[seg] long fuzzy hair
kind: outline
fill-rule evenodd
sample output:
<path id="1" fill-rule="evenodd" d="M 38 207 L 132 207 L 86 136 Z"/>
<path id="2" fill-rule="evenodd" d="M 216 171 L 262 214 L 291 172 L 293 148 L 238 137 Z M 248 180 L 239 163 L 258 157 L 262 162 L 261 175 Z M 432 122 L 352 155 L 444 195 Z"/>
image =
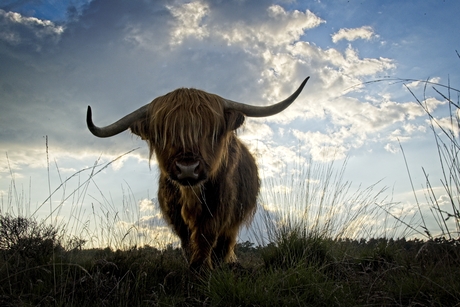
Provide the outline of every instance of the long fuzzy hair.
<path id="1" fill-rule="evenodd" d="M 166 220 L 181 239 L 181 243 L 191 268 L 195 269 L 203 265 L 212 268 L 214 263 L 235 261 L 234 249 L 239 228 L 245 222 L 250 221 L 256 209 L 256 201 L 260 185 L 255 161 L 246 147 L 236 136 L 234 131 L 244 123 L 244 114 L 239 111 L 224 108 L 224 99 L 217 95 L 194 89 L 181 88 L 153 100 L 149 106 L 146 116 L 131 125 L 130 130 L 148 142 L 150 150 L 150 159 L 155 152 L 160 171 L 158 198 L 162 212 Z M 203 179 L 194 185 L 186 185 L 174 179 L 177 161 L 182 161 L 199 161 L 198 171 Z"/>
<path id="2" fill-rule="evenodd" d="M 131 127 L 132 132 L 136 133 L 149 143 L 150 155 L 152 157 L 155 147 L 164 151 L 168 147 L 180 148 L 189 150 L 197 147 L 203 138 L 212 137 L 212 147 L 225 130 L 225 122 L 223 100 L 220 96 L 195 89 L 180 88 L 169 93 L 163 96 L 158 97 L 152 101 L 148 109 L 148 114 L 146 119 L 137 123 Z"/>

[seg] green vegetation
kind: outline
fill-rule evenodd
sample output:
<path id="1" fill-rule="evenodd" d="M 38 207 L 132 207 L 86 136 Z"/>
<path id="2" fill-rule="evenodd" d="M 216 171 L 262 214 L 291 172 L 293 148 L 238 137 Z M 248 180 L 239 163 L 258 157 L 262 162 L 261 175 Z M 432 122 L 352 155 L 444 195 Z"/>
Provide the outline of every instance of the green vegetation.
<path id="1" fill-rule="evenodd" d="M 248 242 L 237 245 L 241 265 L 225 266 L 197 277 L 189 272 L 179 249 L 170 247 L 162 250 L 147 246 L 125 250 L 99 249 L 63 248 L 54 229 L 38 225 L 31 220 L 3 216 L 0 221 L 2 239 L 0 255 L 0 305 L 5 306 L 370 306 L 453 306 L 460 302 L 460 240 L 407 240 L 403 239 L 333 240 L 322 237 L 313 237 L 297 232 L 286 231 L 281 240 L 259 248 Z"/>
<path id="2" fill-rule="evenodd" d="M 374 191 L 377 184 L 350 194 L 351 184 L 342 180 L 346 161 L 337 174 L 332 166 L 316 166 L 308 161 L 305 167 L 286 171 L 291 182 L 265 182 L 267 189 L 261 198 L 263 216 L 252 226 L 257 245 L 248 241 L 237 245 L 238 264 L 224 265 L 211 272 L 195 275 L 189 271 L 180 250 L 172 244 L 160 248 L 149 246 L 139 235 L 136 222 L 126 230 L 113 226 L 122 220 L 113 205 L 105 199 L 98 204 L 105 210 L 92 216 L 98 228 L 92 233 L 78 211 L 74 211 L 78 223 L 56 224 L 50 226 L 31 217 L 25 217 L 0 211 L 0 306 L 304 306 L 460 306 L 460 178 L 458 131 L 460 126 L 459 103 L 451 99 L 451 92 L 460 92 L 447 86 L 447 95 L 436 90 L 449 104 L 449 121 L 440 121 L 431 115 L 428 104 L 414 96 L 428 115 L 438 151 L 440 164 L 444 175 L 441 181 L 444 192 L 434 188 L 426 175 L 426 196 L 430 209 L 427 213 L 417 198 L 418 216 L 407 221 L 392 210 L 393 203 L 381 199 L 384 189 Z M 14 200 L 19 208 L 25 197 L 15 191 L 14 180 L 5 204 L 11 209 Z M 66 199 L 75 194 L 84 195 L 88 184 L 99 171 L 92 169 L 92 175 L 70 194 L 61 198 Z M 440 195 L 447 195 L 449 206 L 440 206 Z M 436 221 L 437 229 L 430 229 L 426 221 L 428 217 Z M 112 247 L 91 248 L 99 242 Z M 65 187 L 66 180 L 59 187 Z M 137 205 L 133 200 L 134 211 Z"/>

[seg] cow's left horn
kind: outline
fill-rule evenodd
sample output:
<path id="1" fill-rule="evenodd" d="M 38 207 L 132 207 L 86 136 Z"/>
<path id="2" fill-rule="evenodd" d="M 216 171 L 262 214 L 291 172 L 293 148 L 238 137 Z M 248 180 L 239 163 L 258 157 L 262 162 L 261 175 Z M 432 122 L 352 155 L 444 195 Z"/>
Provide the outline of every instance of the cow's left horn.
<path id="1" fill-rule="evenodd" d="M 87 117 L 86 119 L 88 128 L 92 133 L 94 135 L 101 138 L 110 137 L 120 133 L 128 129 L 135 121 L 145 118 L 149 104 L 143 106 L 135 111 L 125 116 L 119 120 L 112 124 L 104 127 L 98 127 L 93 124 L 91 107 L 88 105 L 87 113 Z"/>
<path id="2" fill-rule="evenodd" d="M 273 115 L 279 113 L 285 109 L 296 99 L 303 89 L 310 77 L 307 77 L 300 86 L 291 96 L 284 100 L 275 104 L 268 106 L 254 106 L 225 99 L 225 108 L 239 111 L 249 117 L 264 117 Z"/>

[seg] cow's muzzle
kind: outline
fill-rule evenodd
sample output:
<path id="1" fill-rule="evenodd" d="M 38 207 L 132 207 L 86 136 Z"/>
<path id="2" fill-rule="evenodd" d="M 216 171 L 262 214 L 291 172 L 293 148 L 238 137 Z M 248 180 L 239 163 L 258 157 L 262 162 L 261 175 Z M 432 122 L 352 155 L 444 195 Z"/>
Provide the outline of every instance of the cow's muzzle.
<path id="1" fill-rule="evenodd" d="M 183 180 L 190 179 L 197 180 L 199 177 L 199 169 L 200 163 L 199 161 L 195 161 L 195 162 L 190 164 L 183 162 L 179 162 L 175 162 L 177 169 L 177 173 L 176 175 L 179 180 Z"/>

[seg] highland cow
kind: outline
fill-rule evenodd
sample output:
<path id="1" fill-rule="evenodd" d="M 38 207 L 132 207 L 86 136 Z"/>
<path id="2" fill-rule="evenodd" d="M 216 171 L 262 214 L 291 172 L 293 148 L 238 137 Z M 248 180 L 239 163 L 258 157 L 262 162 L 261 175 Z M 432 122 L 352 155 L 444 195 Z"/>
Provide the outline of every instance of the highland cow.
<path id="1" fill-rule="evenodd" d="M 150 151 L 150 159 L 154 153 L 160 168 L 158 199 L 164 218 L 181 240 L 181 245 L 191 268 L 197 270 L 204 268 L 211 268 L 223 262 L 234 262 L 236 258 L 234 250 L 239 230 L 242 225 L 251 221 L 255 212 L 260 183 L 255 160 L 245 145 L 237 138 L 235 130 L 243 124 L 245 117 L 263 117 L 276 114 L 287 108 L 299 95 L 309 78 L 306 78 L 294 94 L 285 100 L 270 106 L 252 106 L 225 99 L 219 96 L 195 89 L 178 89 L 155 99 L 150 103 L 129 114 L 111 125 L 100 128 L 93 124 L 91 109 L 88 105 L 87 118 L 87 126 L 94 135 L 100 137 L 110 137 L 129 129 L 148 143 Z"/>

